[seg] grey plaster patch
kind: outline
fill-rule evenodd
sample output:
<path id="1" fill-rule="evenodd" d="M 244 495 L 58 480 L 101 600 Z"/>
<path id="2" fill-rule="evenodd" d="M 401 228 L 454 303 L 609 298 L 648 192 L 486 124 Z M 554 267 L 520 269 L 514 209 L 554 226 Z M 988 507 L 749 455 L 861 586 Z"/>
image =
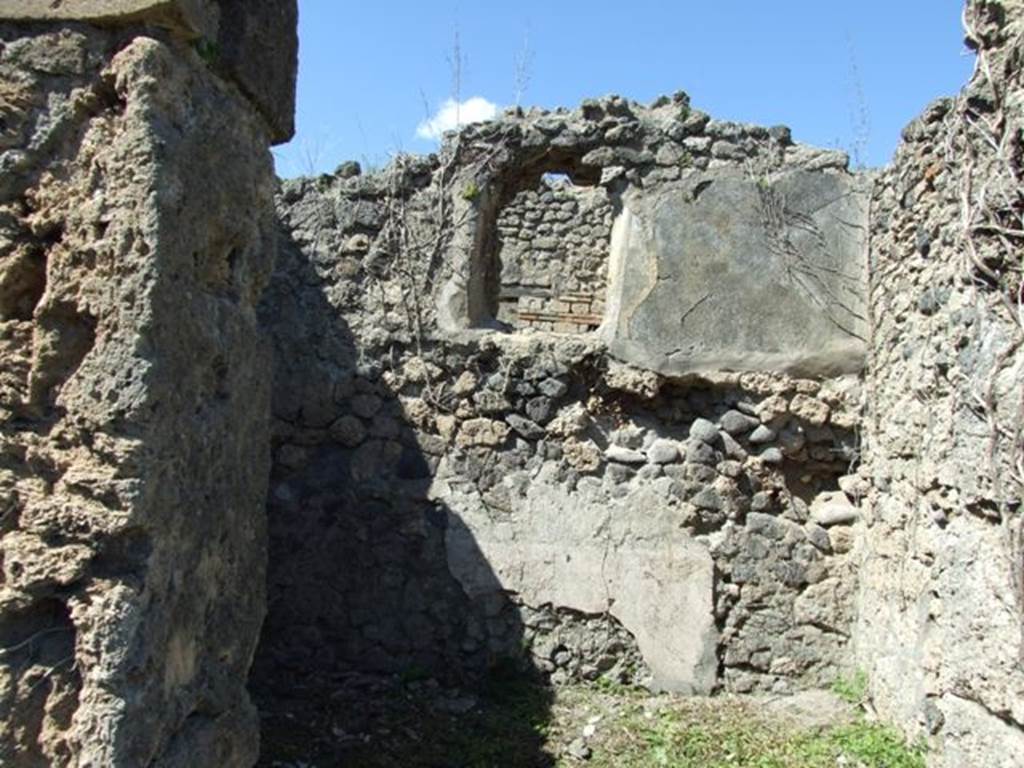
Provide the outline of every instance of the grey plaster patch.
<path id="1" fill-rule="evenodd" d="M 710 370 L 764 370 L 823 375 L 860 370 L 865 359 L 866 322 L 864 318 L 867 200 L 862 182 L 844 173 L 787 171 L 756 180 L 732 169 L 694 175 L 680 184 L 654 192 L 638 192 L 628 195 L 613 231 L 608 315 L 602 330 L 613 354 L 627 362 L 671 375 Z"/>
<path id="2" fill-rule="evenodd" d="M 549 604 L 589 614 L 611 614 L 632 634 L 653 675 L 654 689 L 697 694 L 709 694 L 716 682 L 718 634 L 713 615 L 713 562 L 709 551 L 679 526 L 675 511 L 664 505 L 656 487 L 640 487 L 623 498 L 610 498 L 599 481 L 584 479 L 573 492 L 543 475 L 535 479 L 513 515 L 496 520 L 471 487 L 444 479 L 444 466 L 433 486 L 433 495 L 450 509 L 445 538 L 449 568 L 471 599 L 499 590 L 516 593 L 528 606 Z"/>

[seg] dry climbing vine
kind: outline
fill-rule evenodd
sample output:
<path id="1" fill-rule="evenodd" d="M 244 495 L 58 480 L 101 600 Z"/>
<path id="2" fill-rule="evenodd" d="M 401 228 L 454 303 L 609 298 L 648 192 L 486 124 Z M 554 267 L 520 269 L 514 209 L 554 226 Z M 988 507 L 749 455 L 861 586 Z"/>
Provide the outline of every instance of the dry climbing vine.
<path id="1" fill-rule="evenodd" d="M 995 355 L 991 367 L 964 379 L 972 409 L 984 420 L 988 433 L 988 467 L 1002 508 L 1010 497 L 1003 485 L 1004 478 L 1015 486 L 1018 497 L 1024 489 L 1024 390 L 1017 375 L 1017 386 L 1004 393 L 999 392 L 1000 374 L 1008 367 L 1022 367 L 1020 354 L 1024 340 L 1024 136 L 1024 117 L 1006 101 L 1008 81 L 1019 79 L 1024 53 L 1024 31 L 1019 24 L 1006 27 L 1010 37 L 994 49 L 982 44 L 985 32 L 978 27 L 983 8 L 972 14 L 965 8 L 963 23 L 969 39 L 978 42 L 974 76 L 947 116 L 942 162 L 956 185 L 958 213 L 955 242 L 965 261 L 959 279 L 966 290 L 985 306 L 986 316 L 1002 320 L 1011 331 L 1011 339 Z M 977 342 L 984 329 L 978 322 L 974 327 Z M 929 167 L 924 175 L 935 174 L 944 169 Z"/>

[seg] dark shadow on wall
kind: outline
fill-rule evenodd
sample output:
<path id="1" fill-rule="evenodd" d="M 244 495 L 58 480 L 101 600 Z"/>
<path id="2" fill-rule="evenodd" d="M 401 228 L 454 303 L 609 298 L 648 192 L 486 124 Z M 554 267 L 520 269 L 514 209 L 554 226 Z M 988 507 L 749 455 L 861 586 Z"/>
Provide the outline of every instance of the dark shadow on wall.
<path id="1" fill-rule="evenodd" d="M 523 652 L 524 629 L 516 605 L 477 549 L 479 580 L 493 582 L 493 591 L 471 600 L 447 568 L 446 538 L 462 521 L 427 495 L 444 444 L 441 438 L 413 430 L 384 379 L 388 361 L 368 359 L 344 320 L 325 295 L 335 265 L 315 264 L 282 228 L 280 259 L 260 312 L 275 344 L 273 464 L 268 501 L 269 529 L 268 611 L 249 683 L 263 721 L 261 765 L 367 766 L 554 765 L 544 750 L 543 728 L 548 720 L 551 696 Z"/>

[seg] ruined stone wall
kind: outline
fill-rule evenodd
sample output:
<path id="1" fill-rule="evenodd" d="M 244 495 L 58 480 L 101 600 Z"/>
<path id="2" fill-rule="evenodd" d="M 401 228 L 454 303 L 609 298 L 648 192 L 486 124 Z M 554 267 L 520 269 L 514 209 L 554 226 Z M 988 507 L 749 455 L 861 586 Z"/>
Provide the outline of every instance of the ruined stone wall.
<path id="1" fill-rule="evenodd" d="M 680 691 L 781 691 L 828 683 L 846 666 L 853 579 L 849 564 L 860 482 L 854 475 L 861 391 L 855 377 L 723 372 L 670 380 L 617 363 L 600 334 L 528 328 L 451 329 L 452 307 L 493 309 L 510 240 L 532 244 L 515 257 L 548 280 L 565 262 L 537 258 L 535 224 L 564 222 L 563 239 L 584 226 L 596 262 L 603 240 L 605 271 L 583 258 L 575 262 L 590 285 L 610 285 L 613 246 L 606 218 L 587 224 L 564 204 L 588 195 L 615 214 L 664 193 L 699 197 L 713 184 L 750 191 L 755 225 L 759 187 L 824 178 L 842 185 L 850 179 L 840 155 L 789 145 L 788 132 L 710 121 L 681 95 L 646 108 L 612 96 L 569 112 L 518 114 L 462 131 L 434 158 L 400 158 L 384 172 L 361 177 L 351 164 L 332 176 L 283 182 L 278 202 L 284 247 L 261 310 L 276 346 L 270 517 L 269 612 L 252 681 L 259 697 L 353 669 L 468 677 L 503 658 L 523 659 L 555 679 L 606 677 Z M 523 180 L 561 172 L 578 183 L 549 196 L 523 192 Z M 755 241 L 758 258 L 771 262 L 771 244 Z"/>
<path id="2" fill-rule="evenodd" d="M 252 54 L 249 32 L 292 19 L 274 32 L 277 47 L 260 46 L 268 82 L 294 82 L 294 3 L 255 4 L 236 16 L 234 3 L 94 2 L 82 9 L 97 24 L 79 23 L 66 6 L 0 3 L 0 15 L 20 21 L 0 23 L 0 553 L 0 764 L 16 766 L 245 766 L 257 757 L 257 720 L 244 685 L 264 610 L 265 527 L 264 504 L 268 466 L 269 348 L 257 325 L 255 307 L 274 258 L 272 138 L 288 135 L 290 97 L 274 106 L 277 122 L 255 107 L 229 73 Z"/>
<path id="3" fill-rule="evenodd" d="M 935 749 L 935 766 L 1016 766 L 1024 763 L 1024 641 L 1021 618 L 1024 607 L 1021 512 L 1024 355 L 1021 311 L 1022 111 L 1021 71 L 1024 10 L 1019 2 L 977 2 L 967 6 L 968 42 L 980 53 L 975 75 L 959 97 L 936 102 L 907 127 L 894 162 L 878 179 L 873 205 L 871 263 L 872 348 L 867 381 L 869 410 L 864 423 L 866 468 L 871 477 L 855 633 L 857 657 L 870 676 L 875 706 L 884 717 L 897 721 L 912 735 L 927 737 Z"/>
<path id="4" fill-rule="evenodd" d="M 98 0 L 76 6 L 26 0 L 3 12 L 0 40 L 0 760 L 6 765 L 251 765 L 257 754 L 257 716 L 243 684 L 255 652 L 252 687 L 261 702 L 353 670 L 464 678 L 513 658 L 558 681 L 603 678 L 680 691 L 793 691 L 864 667 L 878 712 L 932 741 L 939 766 L 1024 764 L 1022 456 L 1021 119 L 1022 3 L 976 0 L 968 6 L 969 41 L 980 51 L 978 72 L 959 99 L 937 102 L 907 129 L 894 165 L 873 178 L 870 269 L 865 269 L 868 185 L 839 154 L 792 144 L 788 131 L 711 120 L 680 94 L 642 106 L 614 96 L 556 112 L 515 112 L 450 137 L 437 157 L 400 157 L 384 172 L 363 176 L 349 163 L 333 175 L 281 183 L 276 200 L 268 144 L 290 135 L 295 47 L 293 2 Z"/>

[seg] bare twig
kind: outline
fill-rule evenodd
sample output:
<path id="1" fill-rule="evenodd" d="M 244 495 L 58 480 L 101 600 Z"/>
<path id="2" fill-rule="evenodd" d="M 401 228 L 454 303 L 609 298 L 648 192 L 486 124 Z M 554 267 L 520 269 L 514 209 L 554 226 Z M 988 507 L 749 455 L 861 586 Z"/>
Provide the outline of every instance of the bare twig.
<path id="1" fill-rule="evenodd" d="M 524 95 L 530 84 L 532 77 L 533 52 L 530 47 L 529 32 L 528 24 L 524 32 L 522 47 L 517 53 L 514 60 L 514 106 L 520 106 Z"/>

